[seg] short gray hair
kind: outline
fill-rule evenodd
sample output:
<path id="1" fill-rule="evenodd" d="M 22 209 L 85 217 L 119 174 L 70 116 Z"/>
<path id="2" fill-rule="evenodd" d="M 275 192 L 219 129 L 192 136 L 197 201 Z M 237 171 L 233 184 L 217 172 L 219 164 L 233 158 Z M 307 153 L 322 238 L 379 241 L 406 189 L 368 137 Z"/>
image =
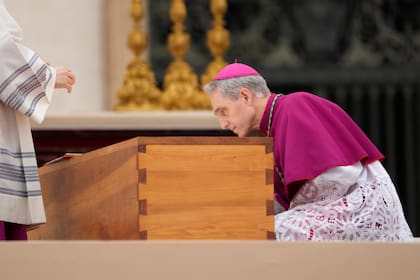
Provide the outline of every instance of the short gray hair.
<path id="1" fill-rule="evenodd" d="M 217 80 L 212 81 L 204 86 L 203 89 L 206 93 L 210 94 L 219 88 L 221 94 L 226 97 L 236 100 L 239 96 L 239 90 L 242 88 L 246 88 L 253 92 L 256 97 L 260 98 L 265 97 L 271 94 L 271 93 L 264 78 L 260 76 L 242 76 L 244 77 L 239 77 L 227 79 Z"/>

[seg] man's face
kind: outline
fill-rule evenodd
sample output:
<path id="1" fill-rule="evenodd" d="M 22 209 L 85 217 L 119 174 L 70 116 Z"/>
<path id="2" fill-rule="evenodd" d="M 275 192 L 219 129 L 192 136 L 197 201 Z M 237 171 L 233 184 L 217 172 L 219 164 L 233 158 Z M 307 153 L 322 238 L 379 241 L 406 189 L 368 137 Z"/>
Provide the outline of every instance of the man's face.
<path id="1" fill-rule="evenodd" d="M 233 100 L 229 98 L 222 95 L 218 89 L 210 95 L 211 99 L 211 102 L 215 116 L 218 118 L 220 125 L 222 129 L 228 129 L 232 131 L 240 137 L 246 137 L 253 128 L 252 124 L 255 117 L 255 111 L 253 107 L 249 105 L 249 100 L 246 95 L 240 94 L 238 100 Z M 243 90 L 247 91 L 246 89 Z"/>

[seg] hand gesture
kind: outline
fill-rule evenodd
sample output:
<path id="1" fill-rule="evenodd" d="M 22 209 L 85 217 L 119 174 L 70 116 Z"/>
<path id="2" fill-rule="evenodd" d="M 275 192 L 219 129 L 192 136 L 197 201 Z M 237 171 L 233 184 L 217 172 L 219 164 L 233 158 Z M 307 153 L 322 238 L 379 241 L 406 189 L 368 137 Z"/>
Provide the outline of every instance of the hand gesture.
<path id="1" fill-rule="evenodd" d="M 76 80 L 75 76 L 69 68 L 62 66 L 54 66 L 54 67 L 56 71 L 56 75 L 55 88 L 65 88 L 69 94 L 70 93 L 71 93 L 73 85 L 74 85 Z"/>

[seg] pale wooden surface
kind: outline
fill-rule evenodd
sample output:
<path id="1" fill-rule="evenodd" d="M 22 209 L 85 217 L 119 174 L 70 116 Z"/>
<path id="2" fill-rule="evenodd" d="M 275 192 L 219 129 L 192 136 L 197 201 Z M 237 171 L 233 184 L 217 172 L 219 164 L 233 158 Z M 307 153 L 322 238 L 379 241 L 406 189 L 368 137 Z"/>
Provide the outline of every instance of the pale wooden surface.
<path id="1" fill-rule="evenodd" d="M 145 153 L 139 152 L 138 167 L 146 170 L 147 182 L 139 184 L 139 199 L 147 202 L 147 215 L 140 215 L 139 224 L 140 231 L 147 231 L 147 240 L 164 239 L 267 239 L 267 232 L 273 232 L 274 217 L 267 215 L 267 200 L 273 200 L 273 184 L 266 182 L 266 170 L 272 170 L 273 162 L 272 153 L 266 153 L 266 145 L 188 145 L 188 141 L 183 145 L 147 145 Z"/>
<path id="2" fill-rule="evenodd" d="M 114 241 L 73 241 L 33 242 L 0 242 L 1 279 L 14 280 L 30 279 L 37 280 L 82 280 L 89 279 L 112 280 L 116 279 L 133 280 L 143 279 L 152 280 L 178 279 L 183 280 L 189 279 L 212 280 L 217 279 L 236 280 L 275 279 L 300 280 L 354 280 L 358 279 L 377 280 L 418 280 L 420 273 L 420 242 L 409 243 L 284 243 L 273 241 L 127 241 L 120 242 Z"/>
<path id="3" fill-rule="evenodd" d="M 39 170 L 47 219 L 47 223 L 34 230 L 28 232 L 28 239 L 138 239 L 137 214 L 138 216 L 137 187 L 138 182 L 136 157 L 138 146 L 137 139 L 132 139 L 64 161 L 42 167 Z"/>
<path id="4" fill-rule="evenodd" d="M 273 200 L 272 169 L 272 139 L 257 137 L 240 138 L 234 137 L 139 137 L 81 155 L 71 159 L 39 168 L 47 219 L 47 223 L 34 230 L 29 231 L 28 236 L 30 240 L 41 239 L 54 240 L 59 239 L 118 240 L 146 238 L 146 231 L 152 239 L 267 239 L 267 231 L 273 232 L 273 216 L 267 216 L 267 200 Z"/>

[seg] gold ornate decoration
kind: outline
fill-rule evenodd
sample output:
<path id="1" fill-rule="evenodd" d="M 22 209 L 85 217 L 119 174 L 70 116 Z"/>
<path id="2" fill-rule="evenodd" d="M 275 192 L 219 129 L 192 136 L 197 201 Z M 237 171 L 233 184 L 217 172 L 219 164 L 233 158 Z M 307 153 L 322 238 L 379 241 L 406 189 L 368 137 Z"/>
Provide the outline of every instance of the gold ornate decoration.
<path id="1" fill-rule="evenodd" d="M 174 60 L 168 67 L 164 78 L 163 91 L 161 99 L 161 103 L 164 108 L 170 110 L 180 110 L 203 109 L 210 108 L 210 98 L 199 89 L 198 78 L 189 64 L 184 61 L 184 57 L 188 50 L 190 45 L 190 36 L 184 32 L 183 23 L 186 17 L 187 13 L 185 4 L 183 0 L 171 0 L 170 17 L 173 23 L 172 32 L 168 38 L 168 47 Z"/>
<path id="2" fill-rule="evenodd" d="M 131 16 L 134 22 L 133 29 L 128 38 L 128 47 L 133 51 L 135 58 L 128 64 L 124 79 L 123 87 L 117 92 L 118 102 L 114 109 L 119 110 L 151 110 L 160 109 L 159 100 L 161 96 L 161 92 L 156 86 L 156 82 L 155 77 L 149 66 L 144 60 L 140 58 L 140 54 L 144 51 L 147 45 L 147 34 L 140 31 L 140 22 L 144 15 L 144 11 L 141 0 L 133 0 L 131 7 Z"/>
<path id="3" fill-rule="evenodd" d="M 214 19 L 213 22 L 213 27 L 207 34 L 207 45 L 214 58 L 212 62 L 209 63 L 204 73 L 201 78 L 202 85 L 206 84 L 211 81 L 214 77 L 223 67 L 227 65 L 226 61 L 223 59 L 223 55 L 230 45 L 229 31 L 224 28 L 224 22 L 223 17 L 227 10 L 227 0 L 210 0 L 210 8 Z"/>

